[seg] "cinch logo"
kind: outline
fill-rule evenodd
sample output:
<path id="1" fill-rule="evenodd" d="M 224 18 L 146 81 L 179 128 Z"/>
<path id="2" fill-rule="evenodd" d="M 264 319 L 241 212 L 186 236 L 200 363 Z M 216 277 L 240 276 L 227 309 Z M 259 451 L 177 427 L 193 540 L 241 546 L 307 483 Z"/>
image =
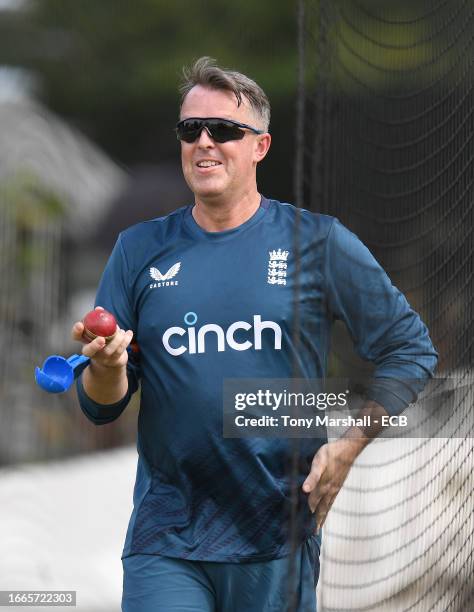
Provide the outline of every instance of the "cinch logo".
<path id="1" fill-rule="evenodd" d="M 206 324 L 199 328 L 194 327 L 198 318 L 195 312 L 188 312 L 184 318 L 184 323 L 190 327 L 186 329 L 178 326 L 168 328 L 163 335 L 162 341 L 167 352 L 174 356 L 179 356 L 186 352 L 193 354 L 206 353 L 206 336 L 212 335 L 217 341 L 217 352 L 226 351 L 226 346 L 234 350 L 243 351 L 251 349 L 262 350 L 262 330 L 269 330 L 273 331 L 273 346 L 275 350 L 281 350 L 282 331 L 279 325 L 272 321 L 262 321 L 260 315 L 253 315 L 253 327 L 249 322 L 241 321 L 234 322 L 225 330 L 217 324 Z M 254 331 L 249 335 L 251 338 L 239 343 L 234 336 L 237 330 Z M 181 340 L 174 338 L 175 336 L 186 337 Z"/>

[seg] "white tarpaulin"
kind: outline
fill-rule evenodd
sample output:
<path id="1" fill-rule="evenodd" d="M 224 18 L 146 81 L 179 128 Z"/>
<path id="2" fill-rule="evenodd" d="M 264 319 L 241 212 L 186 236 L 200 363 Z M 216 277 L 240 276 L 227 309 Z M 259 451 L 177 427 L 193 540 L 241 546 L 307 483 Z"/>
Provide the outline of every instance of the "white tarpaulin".
<path id="1" fill-rule="evenodd" d="M 0 590 L 77 590 L 77 610 L 81 612 L 115 612 L 120 609 L 122 581 L 121 551 L 132 506 L 132 497 L 137 455 L 135 448 L 126 448 L 58 462 L 4 469 L 0 473 Z M 75 609 L 66 606 L 64 610 Z"/>

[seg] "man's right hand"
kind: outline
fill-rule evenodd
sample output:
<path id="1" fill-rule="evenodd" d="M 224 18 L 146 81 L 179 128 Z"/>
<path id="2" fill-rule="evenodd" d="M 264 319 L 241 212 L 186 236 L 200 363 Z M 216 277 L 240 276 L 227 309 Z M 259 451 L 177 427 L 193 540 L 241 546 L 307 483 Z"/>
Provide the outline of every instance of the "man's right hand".
<path id="1" fill-rule="evenodd" d="M 73 326 L 71 331 L 72 339 L 83 343 L 82 354 L 90 358 L 91 362 L 82 375 L 82 381 L 86 394 L 99 404 L 114 404 L 124 397 L 128 388 L 128 383 L 126 367 L 128 359 L 127 348 L 133 337 L 133 330 L 126 331 L 118 327 L 112 340 L 106 345 L 105 338 L 100 336 L 90 342 L 83 336 L 84 328 L 82 321 L 77 321 Z M 96 309 L 104 310 L 100 305 Z"/>
<path id="2" fill-rule="evenodd" d="M 126 331 L 118 327 L 112 340 L 106 345 L 105 339 L 99 336 L 91 342 L 84 337 L 84 325 L 81 321 L 77 321 L 73 326 L 71 331 L 72 339 L 83 343 L 82 354 L 88 357 L 100 366 L 111 368 L 122 367 L 127 365 L 128 357 L 127 348 L 133 337 L 133 333 L 130 329 Z M 101 306 L 97 306 L 95 310 L 104 310 Z"/>
<path id="3" fill-rule="evenodd" d="M 128 358 L 127 348 L 132 341 L 133 333 L 130 329 L 126 331 L 118 328 L 112 340 L 107 345 L 104 337 L 97 337 L 92 342 L 83 337 L 84 324 L 80 321 L 74 324 L 72 330 L 72 339 L 83 343 L 82 354 L 91 359 L 89 366 L 85 369 L 82 375 L 82 381 L 84 390 L 89 397 L 99 404 L 112 404 L 121 400 L 127 392 L 128 384 L 126 369 Z"/>
<path id="4" fill-rule="evenodd" d="M 81 320 L 73 325 L 71 333 L 72 339 L 83 343 L 82 354 L 90 358 L 98 365 L 111 368 L 126 366 L 128 359 L 127 348 L 132 340 L 134 333 L 130 330 L 126 331 L 118 327 L 112 340 L 107 345 L 104 337 L 98 337 L 91 341 L 87 340 L 84 336 L 84 325 Z M 99 305 L 95 310 L 104 310 Z"/>

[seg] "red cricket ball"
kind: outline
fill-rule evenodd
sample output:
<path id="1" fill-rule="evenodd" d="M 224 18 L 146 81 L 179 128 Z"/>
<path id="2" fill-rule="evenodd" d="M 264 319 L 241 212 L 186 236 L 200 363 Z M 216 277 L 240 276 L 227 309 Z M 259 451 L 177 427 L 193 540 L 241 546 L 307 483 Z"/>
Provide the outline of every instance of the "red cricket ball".
<path id="1" fill-rule="evenodd" d="M 83 319 L 84 329 L 83 335 L 87 340 L 91 341 L 98 337 L 104 337 L 107 343 L 111 341 L 115 334 L 117 327 L 117 323 L 115 317 L 109 312 L 105 310 L 93 310 L 88 312 Z"/>

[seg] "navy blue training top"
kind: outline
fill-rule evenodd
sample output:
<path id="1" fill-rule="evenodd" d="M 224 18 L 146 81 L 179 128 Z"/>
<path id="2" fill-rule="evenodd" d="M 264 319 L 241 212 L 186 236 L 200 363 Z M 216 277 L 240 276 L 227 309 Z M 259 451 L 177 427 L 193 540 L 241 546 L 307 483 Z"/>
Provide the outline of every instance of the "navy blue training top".
<path id="1" fill-rule="evenodd" d="M 436 367 L 437 356 L 425 326 L 364 245 L 334 217 L 298 210 L 294 206 L 263 198 L 260 207 L 250 219 L 237 228 L 221 232 L 206 232 L 196 224 L 189 205 L 167 216 L 138 224 L 121 233 L 102 276 L 95 303 L 114 313 L 121 328 L 133 330 L 140 352 L 129 351 L 127 396 L 115 405 L 99 405 L 85 395 L 80 377 L 77 385 L 81 407 L 88 418 L 98 425 L 117 419 L 141 381 L 141 399 L 138 426 L 138 465 L 133 510 L 122 556 L 143 553 L 195 560 L 230 562 L 256 561 L 281 557 L 290 553 L 291 441 L 272 438 L 224 438 L 222 431 L 222 381 L 227 378 L 291 378 L 297 365 L 299 378 L 321 378 L 325 375 L 332 323 L 337 317 L 346 323 L 359 355 L 376 363 L 375 378 L 392 380 L 390 387 L 375 384 L 368 395 L 394 414 L 401 412 L 416 396 Z M 301 439 L 298 448 L 296 538 L 301 541 L 312 531 L 312 518 L 301 486 L 308 473 L 315 453 L 324 440 Z M 299 338 L 296 349 L 294 335 L 295 287 L 298 295 Z M 407 388 L 406 380 L 418 379 L 419 383 Z"/>

